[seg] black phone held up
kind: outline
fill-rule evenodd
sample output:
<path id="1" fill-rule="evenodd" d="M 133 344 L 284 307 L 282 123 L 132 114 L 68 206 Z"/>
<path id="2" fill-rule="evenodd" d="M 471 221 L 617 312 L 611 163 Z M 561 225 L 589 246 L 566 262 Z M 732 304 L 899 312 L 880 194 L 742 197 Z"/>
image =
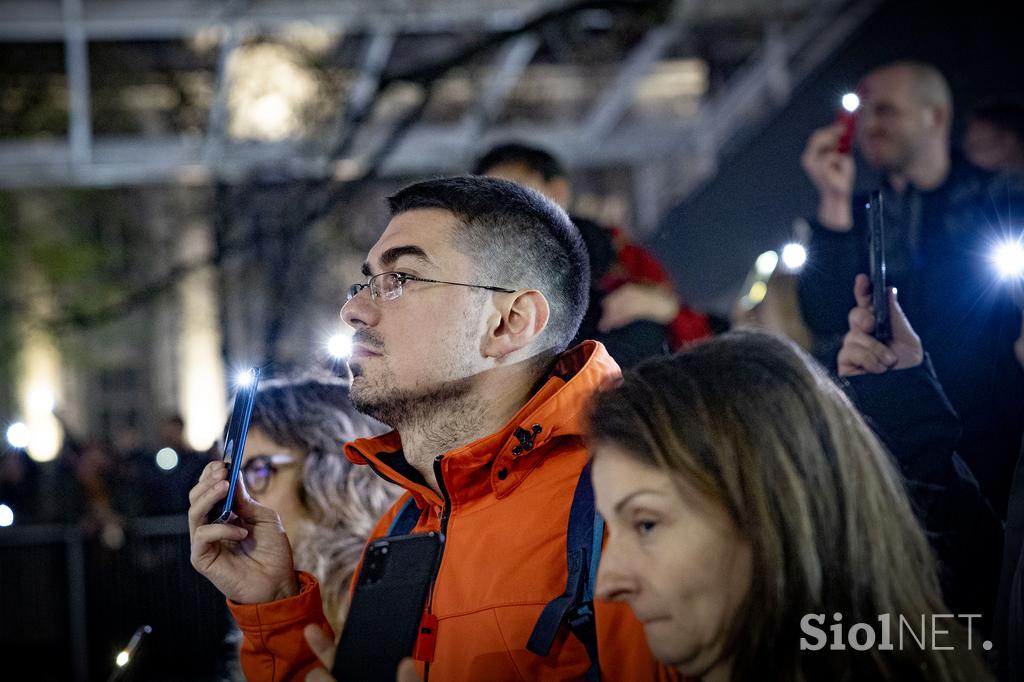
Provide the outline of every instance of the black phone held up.
<path id="1" fill-rule="evenodd" d="M 229 467 L 229 487 L 223 503 L 213 508 L 207 517 L 208 523 L 223 523 L 230 519 L 245 442 L 260 375 L 260 369 L 255 368 L 248 371 L 246 384 L 238 388 L 235 395 L 232 412 L 224 435 L 222 461 Z"/>
<path id="2" fill-rule="evenodd" d="M 439 533 L 431 532 L 378 539 L 371 543 L 366 549 L 335 658 L 332 674 L 336 679 L 348 682 L 394 681 L 400 661 L 412 655 L 423 621 L 426 602 L 442 543 Z"/>
<path id="3" fill-rule="evenodd" d="M 886 277 L 885 242 L 882 194 L 876 190 L 871 192 L 867 207 L 869 234 L 869 262 L 875 323 L 873 335 L 878 340 L 884 343 L 892 339 L 888 300 L 888 286 Z"/>

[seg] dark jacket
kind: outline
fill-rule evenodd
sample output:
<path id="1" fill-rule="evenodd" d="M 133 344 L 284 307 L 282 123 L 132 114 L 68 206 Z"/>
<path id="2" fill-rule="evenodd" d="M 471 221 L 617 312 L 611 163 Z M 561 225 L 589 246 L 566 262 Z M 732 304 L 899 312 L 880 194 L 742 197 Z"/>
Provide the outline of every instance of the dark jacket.
<path id="1" fill-rule="evenodd" d="M 1024 682 L 1024 442 L 1017 465 L 1009 500 L 1002 571 L 996 609 L 995 624 L 993 635 L 1001 665 L 1002 678 L 1010 682 Z"/>
<path id="2" fill-rule="evenodd" d="M 887 185 L 882 187 L 885 211 L 887 276 L 890 285 L 898 287 L 901 305 L 931 356 L 937 375 L 964 427 L 958 450 L 977 477 L 999 514 L 1004 512 L 1011 475 L 1024 428 L 1024 372 L 1013 356 L 1012 346 L 1020 331 L 1021 313 L 1010 297 L 1010 283 L 997 280 L 989 255 L 995 242 L 1018 231 L 1024 210 L 1024 189 L 1016 180 L 986 172 L 956 159 L 945 183 L 932 191 L 920 191 L 912 187 L 898 193 Z M 862 196 L 854 201 L 854 228 L 848 233 L 831 232 L 813 221 L 808 262 L 800 276 L 798 290 L 801 312 L 816 341 L 816 358 L 834 369 L 836 353 L 847 328 L 847 314 L 855 304 L 852 291 L 855 274 L 869 272 L 865 201 Z"/>
<path id="3" fill-rule="evenodd" d="M 983 496 L 969 468 L 954 451 L 960 432 L 959 420 L 936 377 L 927 355 L 922 365 L 909 369 L 848 378 L 848 393 L 888 448 L 905 480 L 912 503 L 940 564 L 940 577 L 946 602 L 955 614 L 981 614 L 983 632 L 991 631 L 1002 552 L 1003 530 L 1002 523 Z"/>

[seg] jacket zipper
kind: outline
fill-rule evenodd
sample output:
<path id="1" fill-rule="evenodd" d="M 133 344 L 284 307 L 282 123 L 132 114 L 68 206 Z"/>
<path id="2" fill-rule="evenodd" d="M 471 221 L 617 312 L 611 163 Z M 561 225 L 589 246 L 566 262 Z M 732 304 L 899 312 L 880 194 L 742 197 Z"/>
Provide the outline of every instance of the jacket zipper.
<path id="1" fill-rule="evenodd" d="M 433 466 L 436 480 L 443 499 L 444 504 L 440 518 L 440 546 L 428 592 L 428 598 L 426 608 L 426 613 L 431 614 L 434 591 L 447 540 L 447 527 L 450 513 L 451 501 L 443 479 L 441 463 L 444 455 L 437 455 L 434 460 Z M 424 675 L 423 682 L 427 682 L 429 678 L 430 661 L 424 663 Z"/>

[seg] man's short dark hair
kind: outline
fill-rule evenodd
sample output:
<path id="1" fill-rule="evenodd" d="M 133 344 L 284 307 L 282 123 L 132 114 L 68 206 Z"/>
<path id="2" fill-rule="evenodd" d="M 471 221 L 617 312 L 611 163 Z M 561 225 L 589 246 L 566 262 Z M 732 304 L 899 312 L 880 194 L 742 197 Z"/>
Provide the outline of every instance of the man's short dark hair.
<path id="1" fill-rule="evenodd" d="M 415 209 L 435 208 L 451 212 L 458 220 L 455 247 L 473 260 L 482 283 L 517 289 L 533 288 L 543 292 L 551 308 L 548 326 L 544 334 L 556 351 L 562 351 L 576 334 L 588 305 L 590 275 L 588 254 L 580 233 L 564 211 L 553 202 L 536 191 L 506 180 L 475 176 L 461 176 L 423 181 L 406 187 L 388 199 L 392 216 Z"/>
<path id="2" fill-rule="evenodd" d="M 546 182 L 556 178 L 563 178 L 568 176 L 563 164 L 552 154 L 544 149 L 517 142 L 509 142 L 493 147 L 478 159 L 472 172 L 476 175 L 485 175 L 492 169 L 500 165 L 511 164 L 520 164 L 541 175 Z"/>

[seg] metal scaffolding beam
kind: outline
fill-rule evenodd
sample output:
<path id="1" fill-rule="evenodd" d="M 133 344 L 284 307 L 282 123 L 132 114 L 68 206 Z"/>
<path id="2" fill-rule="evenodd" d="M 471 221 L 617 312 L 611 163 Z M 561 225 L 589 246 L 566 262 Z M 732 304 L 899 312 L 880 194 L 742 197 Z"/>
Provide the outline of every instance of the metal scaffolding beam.
<path id="1" fill-rule="evenodd" d="M 532 60 L 541 44 L 540 38 L 534 33 L 526 33 L 506 44 L 496 59 L 497 66 L 490 78 L 484 85 L 483 91 L 472 109 L 465 114 L 462 124 L 465 130 L 465 148 L 472 148 L 486 129 L 497 119 L 514 87 Z"/>
<path id="2" fill-rule="evenodd" d="M 252 3 L 240 18 L 259 31 L 269 31 L 303 22 L 331 31 L 363 32 L 387 25 L 399 32 L 434 33 L 460 30 L 470 27 L 485 31 L 506 31 L 522 24 L 538 13 L 562 6 L 561 0 L 523 0 L 513 3 L 502 0 L 433 0 L 429 3 L 416 0 L 389 0 L 385 2 L 361 0 L 307 0 L 303 2 L 284 0 L 261 0 Z M 84 5 L 81 23 L 87 39 L 108 41 L 171 40 L 187 38 L 218 24 L 223 16 L 230 13 L 235 0 L 90 0 Z M 64 16 L 60 0 L 0 0 L 0 42 L 60 42 L 64 37 Z"/>
<path id="3" fill-rule="evenodd" d="M 391 28 L 383 28 L 374 34 L 366 49 L 357 79 L 350 92 L 345 94 L 346 101 L 339 104 L 339 110 L 343 112 L 323 159 L 323 164 L 328 164 L 347 155 L 360 128 L 369 117 L 381 87 L 382 78 L 393 51 L 397 36 Z"/>
<path id="4" fill-rule="evenodd" d="M 598 144 L 624 117 L 632 103 L 636 86 L 652 67 L 676 41 L 682 30 L 680 23 L 669 23 L 651 29 L 626 59 L 617 76 L 615 83 L 593 107 L 583 120 L 580 136 L 594 144 Z"/>
<path id="5" fill-rule="evenodd" d="M 814 6 L 804 19 L 785 32 L 768 27 L 762 47 L 713 99 L 704 105 L 698 119 L 677 149 L 666 148 L 668 153 L 687 158 L 687 164 L 675 164 L 675 171 L 667 173 L 660 194 L 665 199 L 663 209 L 686 198 L 715 175 L 721 152 L 781 108 L 789 99 L 793 90 L 827 60 L 858 27 L 877 9 L 883 0 L 830 0 Z"/>
<path id="6" fill-rule="evenodd" d="M 224 154 L 208 165 L 203 161 L 204 136 L 188 136 L 142 139 L 99 139 L 94 146 L 92 162 L 72 172 L 67 165 L 68 142 L 52 140 L 0 142 L 0 188 L 63 186 L 100 187 L 158 184 L 204 184 L 216 178 L 234 182 L 264 170 L 279 176 L 310 179 L 348 179 L 353 176 L 351 159 L 335 160 L 326 165 L 308 143 L 250 143 L 225 146 Z M 660 124 L 650 122 L 621 124 L 601 145 L 586 145 L 574 134 L 577 126 L 571 123 L 539 127 L 532 125 L 500 127 L 490 130 L 482 142 L 523 137 L 562 151 L 582 165 L 638 164 L 663 155 L 665 147 L 678 146 L 688 130 L 673 121 Z M 418 125 L 409 132 L 385 163 L 380 174 L 392 177 L 464 171 L 465 127 L 460 123 L 448 125 Z M 384 143 L 391 128 L 374 128 L 365 132 L 359 149 L 353 151 L 356 158 Z"/>
<path id="7" fill-rule="evenodd" d="M 206 141 L 202 157 L 206 163 L 211 163 L 223 153 L 227 129 L 230 82 L 228 67 L 232 56 L 242 40 L 243 28 L 236 23 L 225 26 L 222 32 L 214 85 L 214 97 L 209 111 Z"/>
<path id="8" fill-rule="evenodd" d="M 68 85 L 69 139 L 69 157 L 72 165 L 76 167 L 84 166 L 90 162 L 92 153 L 91 103 L 87 39 L 82 23 L 82 0 L 62 0 L 63 24 L 63 36 L 65 47 L 65 61 Z"/>

